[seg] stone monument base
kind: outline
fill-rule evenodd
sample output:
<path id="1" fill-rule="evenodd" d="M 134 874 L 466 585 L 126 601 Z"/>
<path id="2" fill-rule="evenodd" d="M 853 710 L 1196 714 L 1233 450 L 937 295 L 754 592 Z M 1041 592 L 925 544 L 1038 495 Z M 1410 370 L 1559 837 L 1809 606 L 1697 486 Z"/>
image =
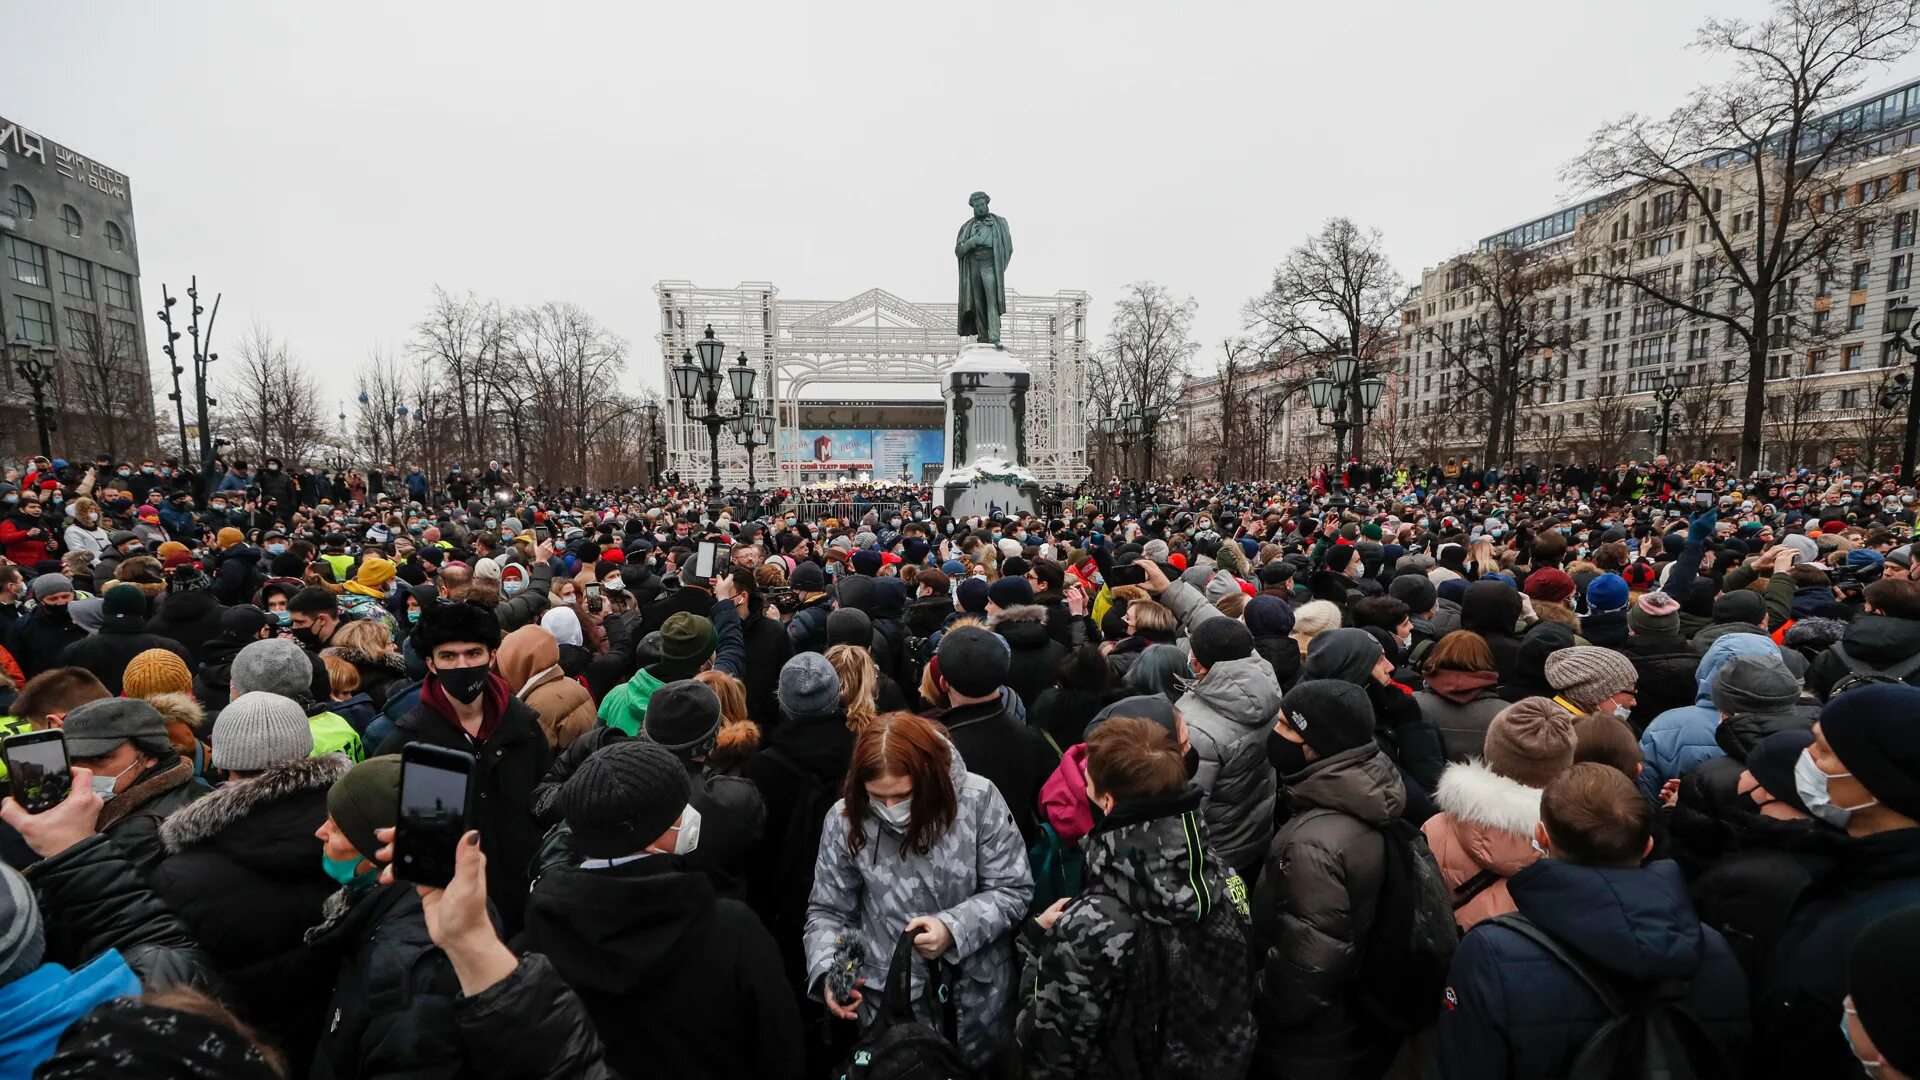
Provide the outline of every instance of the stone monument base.
<path id="1" fill-rule="evenodd" d="M 997 511 L 1012 514 L 1036 509 L 1039 501 L 1039 483 L 1025 468 L 1025 395 L 1031 379 L 1027 365 L 1012 353 L 989 344 L 976 343 L 963 344 L 953 364 L 942 372 L 942 395 L 946 402 L 946 465 L 932 486 L 932 501 L 957 516 L 987 515 Z"/>
<path id="2" fill-rule="evenodd" d="M 987 458 L 957 469 L 945 469 L 932 485 L 932 501 L 956 517 L 988 516 L 997 511 L 1009 514 L 1034 511 L 1039 502 L 1039 481 L 1023 468 L 1001 460 Z"/>

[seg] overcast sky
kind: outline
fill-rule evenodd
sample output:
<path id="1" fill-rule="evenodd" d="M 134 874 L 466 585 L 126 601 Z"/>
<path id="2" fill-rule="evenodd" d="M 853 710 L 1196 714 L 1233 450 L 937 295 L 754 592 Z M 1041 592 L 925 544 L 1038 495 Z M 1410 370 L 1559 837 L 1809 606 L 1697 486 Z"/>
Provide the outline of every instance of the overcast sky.
<path id="1" fill-rule="evenodd" d="M 766 279 L 791 298 L 839 299 L 877 285 L 914 300 L 952 299 L 951 243 L 972 189 L 987 189 L 1017 236 L 1009 283 L 1021 292 L 1089 291 L 1099 332 L 1125 283 L 1151 278 L 1197 300 L 1203 368 L 1284 253 L 1335 214 L 1378 228 L 1408 278 L 1486 235 L 1553 209 L 1570 196 L 1558 173 L 1598 123 L 1630 110 L 1666 110 L 1713 71 L 1685 46 L 1703 15 L 1764 11 L 1754 0 L 1622 0 L 1574 5 L 1500 0 L 1348 3 L 618 3 L 9 3 L 1 17 L 0 114 L 130 175 L 150 314 L 163 281 L 182 289 L 190 272 L 224 294 L 225 341 L 254 317 L 271 326 L 340 395 L 371 347 L 401 345 L 436 284 L 514 302 L 577 301 L 633 344 L 629 381 L 660 385 L 654 283 L 673 278 L 713 287 Z"/>

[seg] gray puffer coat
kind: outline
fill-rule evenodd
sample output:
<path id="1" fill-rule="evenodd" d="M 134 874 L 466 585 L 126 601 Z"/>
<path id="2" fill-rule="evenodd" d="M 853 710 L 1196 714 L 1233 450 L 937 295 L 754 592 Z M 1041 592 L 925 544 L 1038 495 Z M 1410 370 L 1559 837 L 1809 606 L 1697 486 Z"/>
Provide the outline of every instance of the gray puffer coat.
<path id="1" fill-rule="evenodd" d="M 1202 810 L 1209 838 L 1223 860 L 1237 869 L 1250 870 L 1265 856 L 1272 834 L 1278 781 L 1264 750 L 1278 711 L 1282 693 L 1265 660 L 1256 656 L 1213 665 L 1176 703 L 1200 762 L 1194 780 L 1208 796 Z"/>
<path id="2" fill-rule="evenodd" d="M 1252 901 L 1252 944 L 1263 973 L 1263 987 L 1255 1003 L 1259 1037 L 1254 1074 L 1311 1080 L 1381 1075 L 1399 1044 L 1354 1009 L 1349 1000 L 1383 879 L 1385 844 L 1378 828 L 1401 815 L 1407 798 L 1399 770 L 1372 741 L 1326 758 L 1285 779 L 1291 816 L 1275 837 Z"/>
<path id="3" fill-rule="evenodd" d="M 856 932 L 863 936 L 868 954 L 860 976 L 864 981 L 862 1020 L 869 1023 L 878 1007 L 897 939 L 910 919 L 935 914 L 950 930 L 954 941 L 944 958 L 959 965 L 961 976 L 956 995 L 960 1049 L 976 1068 L 989 1063 L 1007 1039 L 1015 1010 L 1011 1001 L 1015 968 L 1012 932 L 1031 904 L 1033 885 L 1026 850 L 1007 805 L 991 781 L 969 772 L 956 751 L 951 766 L 958 804 L 954 823 L 925 856 L 902 850 L 903 835 L 869 815 L 857 824 L 864 834 L 864 845 L 857 857 L 850 852 L 844 799 L 835 803 L 824 821 L 803 938 L 808 992 L 818 998 L 840 934 Z M 918 1009 L 924 984 L 924 967 L 916 960 L 912 995 Z"/>

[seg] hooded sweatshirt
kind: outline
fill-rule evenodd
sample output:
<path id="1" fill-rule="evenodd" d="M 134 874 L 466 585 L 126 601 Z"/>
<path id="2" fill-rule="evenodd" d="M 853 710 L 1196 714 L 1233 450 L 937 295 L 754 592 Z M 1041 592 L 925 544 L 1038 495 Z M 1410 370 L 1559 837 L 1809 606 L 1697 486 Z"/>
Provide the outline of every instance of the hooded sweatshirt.
<path id="1" fill-rule="evenodd" d="M 1713 680 L 1722 666 L 1735 655 L 1779 655 L 1771 640 L 1757 635 L 1735 634 L 1716 639 L 1702 658 L 1696 672 L 1696 695 L 1694 704 L 1667 710 L 1652 719 L 1642 736 L 1639 744 L 1646 764 L 1639 779 L 1640 788 L 1650 798 L 1655 797 L 1667 780 L 1679 777 L 1699 763 L 1724 754 L 1715 737 L 1721 716 L 1712 699 Z"/>

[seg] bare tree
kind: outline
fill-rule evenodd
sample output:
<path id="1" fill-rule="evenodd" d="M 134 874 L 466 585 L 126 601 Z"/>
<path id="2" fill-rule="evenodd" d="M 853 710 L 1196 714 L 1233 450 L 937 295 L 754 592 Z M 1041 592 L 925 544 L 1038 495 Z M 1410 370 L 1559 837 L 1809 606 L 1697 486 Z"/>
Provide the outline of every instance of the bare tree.
<path id="1" fill-rule="evenodd" d="M 275 457 L 288 462 L 308 460 L 310 453 L 320 446 L 326 433 L 319 403 L 319 390 L 313 376 L 292 358 L 288 342 L 275 336 L 265 324 L 255 321 L 233 348 L 234 357 L 221 383 L 216 422 L 221 430 L 233 433 L 236 452 L 256 458 Z"/>
<path id="2" fill-rule="evenodd" d="M 392 353 L 375 347 L 355 375 L 356 403 L 354 414 L 355 438 L 369 452 L 372 465 L 378 467 L 401 464 L 411 408 L 407 403 L 409 396 L 408 380 Z"/>
<path id="3" fill-rule="evenodd" d="M 1861 149 L 1875 128 L 1860 110 L 1827 116 L 1860 88 L 1869 70 L 1899 58 L 1914 45 L 1920 0 L 1777 0 L 1765 20 L 1709 19 L 1696 34 L 1695 47 L 1732 58 L 1735 74 L 1724 84 L 1702 87 L 1666 118 L 1630 115 L 1594 133 L 1586 153 L 1567 168 L 1568 179 L 1593 189 L 1629 186 L 1640 207 L 1637 222 L 1605 258 L 1589 259 L 1588 278 L 1625 286 L 1704 327 L 1723 328 L 1743 348 L 1745 389 L 1739 470 L 1758 468 L 1766 393 L 1766 359 L 1770 344 L 1790 337 L 1794 326 L 1781 304 L 1794 279 L 1826 262 L 1840 243 L 1880 210 L 1871 192 L 1845 191 L 1838 169 Z M 1689 219 L 1705 230 L 1713 252 L 1688 279 L 1662 258 L 1675 228 L 1684 242 Z"/>
<path id="4" fill-rule="evenodd" d="M 1823 395 L 1808 375 L 1791 376 L 1781 393 L 1776 393 L 1765 400 L 1766 435 L 1769 443 L 1779 454 L 1778 461 L 1789 466 L 1803 460 L 1822 421 L 1820 413 Z"/>
<path id="5" fill-rule="evenodd" d="M 1732 409 L 1722 410 L 1721 406 L 1727 395 L 1735 390 L 1735 385 L 1727 380 L 1709 377 L 1689 379 L 1676 396 L 1673 406 L 1669 444 L 1677 461 L 1697 461 L 1710 458 L 1717 442 L 1732 429 Z"/>
<path id="6" fill-rule="evenodd" d="M 1108 377 L 1123 399 L 1161 419 L 1171 415 L 1199 344 L 1191 339 L 1192 319 L 1199 305 L 1190 297 L 1176 299 L 1164 285 L 1150 281 L 1139 281 L 1128 286 L 1116 304 L 1100 363 L 1108 367 Z M 1157 435 L 1152 423 L 1143 434 L 1149 474 L 1156 466 L 1154 452 Z"/>
<path id="7" fill-rule="evenodd" d="M 1360 358 L 1362 375 L 1385 374 L 1401 312 L 1410 290 L 1385 253 L 1379 230 L 1363 230 L 1348 218 L 1335 218 L 1289 254 L 1276 269 L 1268 289 L 1247 304 L 1243 313 L 1263 355 L 1281 355 L 1304 369 L 1347 353 Z M 1364 410 L 1357 395 L 1350 395 L 1353 457 L 1361 456 Z"/>
<path id="8" fill-rule="evenodd" d="M 1592 399 L 1590 411 L 1584 414 L 1591 422 L 1573 430 L 1570 448 L 1582 455 L 1587 461 L 1605 469 L 1624 461 L 1638 430 L 1639 408 L 1630 396 L 1621 390 L 1618 383 L 1610 380 L 1602 380 L 1600 392 Z"/>
<path id="9" fill-rule="evenodd" d="M 61 411 L 71 418 L 77 413 L 84 433 L 107 454 L 118 458 L 124 450 L 147 449 L 152 403 L 144 397 L 134 326 L 115 320 L 103 321 L 99 311 L 70 311 L 66 359 L 58 385 L 63 401 Z"/>
<path id="10" fill-rule="evenodd" d="M 1896 379 L 1903 374 L 1897 367 L 1883 369 L 1882 377 L 1871 386 L 1858 388 L 1862 401 L 1853 411 L 1857 414 L 1848 426 L 1848 433 L 1857 441 L 1865 467 L 1872 470 L 1880 465 L 1884 453 L 1896 462 L 1899 457 L 1900 440 L 1904 433 L 1904 399 L 1890 396 L 1897 386 Z"/>
<path id="11" fill-rule="evenodd" d="M 439 390 L 433 415 L 457 459 L 474 464 L 490 450 L 488 427 L 494 404 L 488 372 L 496 363 L 505 339 L 505 319 L 496 303 L 478 300 L 472 293 L 456 297 L 436 285 L 430 309 L 416 325 L 407 349 L 423 366 L 433 368 L 432 384 Z"/>

